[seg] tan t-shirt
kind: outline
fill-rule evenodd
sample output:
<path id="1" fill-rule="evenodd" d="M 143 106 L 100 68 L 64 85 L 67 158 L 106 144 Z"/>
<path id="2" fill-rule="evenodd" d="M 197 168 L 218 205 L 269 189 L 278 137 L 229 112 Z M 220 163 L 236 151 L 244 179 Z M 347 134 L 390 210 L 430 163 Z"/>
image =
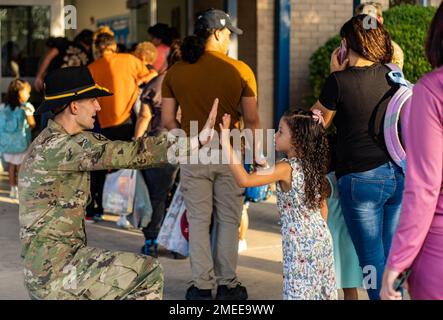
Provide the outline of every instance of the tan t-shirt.
<path id="1" fill-rule="evenodd" d="M 206 51 L 196 63 L 192 64 L 182 61 L 174 64 L 168 72 L 162 84 L 162 98 L 175 98 L 182 111 L 181 128 L 190 136 L 190 121 L 198 121 L 198 131 L 192 134 L 197 134 L 202 129 L 206 121 L 215 98 L 219 98 L 219 106 L 215 129 L 219 129 L 218 123 L 220 123 L 224 114 L 227 113 L 231 115 L 232 125 L 236 124 L 239 120 L 239 106 L 242 97 L 256 97 L 257 93 L 257 89 L 256 80 L 253 72 L 244 62 L 232 59 L 221 53 L 210 51 Z"/>

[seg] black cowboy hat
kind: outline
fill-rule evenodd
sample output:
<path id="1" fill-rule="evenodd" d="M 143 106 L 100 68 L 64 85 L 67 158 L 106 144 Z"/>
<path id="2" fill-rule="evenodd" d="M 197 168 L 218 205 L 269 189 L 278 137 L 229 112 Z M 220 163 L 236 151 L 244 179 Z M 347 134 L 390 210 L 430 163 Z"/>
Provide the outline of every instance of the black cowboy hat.
<path id="1" fill-rule="evenodd" d="M 84 66 L 78 67 L 69 67 L 55 70 L 47 75 L 44 82 L 44 100 L 37 109 L 36 114 L 40 114 L 68 104 L 69 103 L 78 100 L 112 95 L 112 93 L 107 89 L 96 84 L 88 68 Z"/>

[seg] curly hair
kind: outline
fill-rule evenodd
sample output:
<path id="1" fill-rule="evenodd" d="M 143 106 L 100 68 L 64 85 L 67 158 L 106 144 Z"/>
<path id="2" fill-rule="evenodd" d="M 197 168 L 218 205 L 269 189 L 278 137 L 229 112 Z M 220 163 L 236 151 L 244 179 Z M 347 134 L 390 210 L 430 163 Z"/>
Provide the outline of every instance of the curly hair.
<path id="1" fill-rule="evenodd" d="M 140 59 L 146 58 L 145 59 L 147 62 L 147 64 L 152 64 L 156 61 L 157 57 L 157 50 L 155 46 L 151 42 L 147 41 L 138 44 L 135 49 L 133 53 L 136 56 Z"/>
<path id="2" fill-rule="evenodd" d="M 306 111 L 301 109 L 288 110 L 283 116 L 283 119 L 289 127 L 291 134 L 292 144 L 295 149 L 297 158 L 301 161 L 302 170 L 304 175 L 305 195 L 307 209 L 316 210 L 320 208 L 322 200 L 326 199 L 327 195 L 327 182 L 326 178 L 329 162 L 329 149 L 327 136 L 323 125 L 313 118 L 314 114 L 310 111 Z"/>

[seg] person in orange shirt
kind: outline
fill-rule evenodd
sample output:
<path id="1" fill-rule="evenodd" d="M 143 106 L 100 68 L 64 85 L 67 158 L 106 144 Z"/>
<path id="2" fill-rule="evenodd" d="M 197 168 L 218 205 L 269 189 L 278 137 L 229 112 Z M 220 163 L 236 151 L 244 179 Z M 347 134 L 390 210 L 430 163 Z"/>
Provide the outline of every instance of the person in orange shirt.
<path id="1" fill-rule="evenodd" d="M 97 98 L 102 108 L 97 114 L 100 128 L 100 133 L 110 140 L 131 141 L 134 135 L 135 122 L 132 116 L 133 106 L 139 95 L 139 85 L 148 82 L 158 74 L 154 71 L 148 70 L 141 60 L 131 54 L 123 53 L 117 53 L 117 43 L 116 39 L 112 34 L 106 33 L 100 33 L 96 38 L 94 44 L 99 53 L 99 58 L 91 64 L 88 67 L 96 83 L 108 89 L 115 94 L 113 96 Z M 87 220 L 99 220 L 103 213 L 103 209 L 101 204 L 102 198 L 103 187 L 107 171 L 99 171 L 91 176 L 91 196 L 92 200 L 87 209 Z M 97 209 L 94 208 L 96 203 Z"/>

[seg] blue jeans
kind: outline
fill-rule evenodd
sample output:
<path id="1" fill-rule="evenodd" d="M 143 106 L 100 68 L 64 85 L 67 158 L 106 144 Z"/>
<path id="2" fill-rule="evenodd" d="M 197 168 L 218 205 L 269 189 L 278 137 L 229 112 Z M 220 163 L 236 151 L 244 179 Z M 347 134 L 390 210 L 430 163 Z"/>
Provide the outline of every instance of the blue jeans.
<path id="1" fill-rule="evenodd" d="M 404 175 L 402 169 L 391 161 L 374 169 L 363 172 L 349 174 L 341 177 L 338 181 L 338 186 L 343 215 L 358 256 L 360 265 L 363 270 L 363 276 L 370 300 L 378 300 L 380 291 L 385 264 L 389 253 L 393 236 L 398 224 L 404 187 Z"/>

